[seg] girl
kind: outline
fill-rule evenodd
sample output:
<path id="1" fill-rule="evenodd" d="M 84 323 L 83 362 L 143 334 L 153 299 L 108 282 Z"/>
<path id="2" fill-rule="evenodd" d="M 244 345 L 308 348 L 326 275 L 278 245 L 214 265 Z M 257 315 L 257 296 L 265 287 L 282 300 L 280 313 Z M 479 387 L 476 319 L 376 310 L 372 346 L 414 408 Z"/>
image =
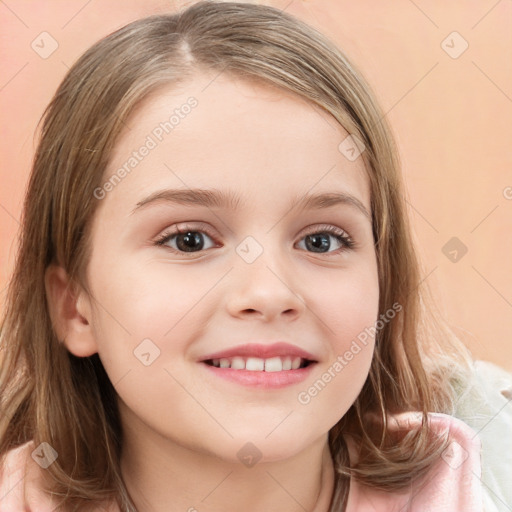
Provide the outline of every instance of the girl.
<path id="1" fill-rule="evenodd" d="M 277 9 L 258 5 L 201 1 L 175 15 L 156 15 L 129 24 L 92 46 L 70 70 L 47 109 L 25 203 L 21 242 L 2 329 L 0 449 L 3 464 L 0 510 L 200 511 L 301 511 L 482 510 L 478 435 L 464 423 L 452 416 L 457 389 L 467 380 L 471 361 L 461 345 L 428 315 L 420 294 L 420 277 L 407 220 L 400 175 L 390 132 L 364 81 L 335 46 L 318 32 Z"/>

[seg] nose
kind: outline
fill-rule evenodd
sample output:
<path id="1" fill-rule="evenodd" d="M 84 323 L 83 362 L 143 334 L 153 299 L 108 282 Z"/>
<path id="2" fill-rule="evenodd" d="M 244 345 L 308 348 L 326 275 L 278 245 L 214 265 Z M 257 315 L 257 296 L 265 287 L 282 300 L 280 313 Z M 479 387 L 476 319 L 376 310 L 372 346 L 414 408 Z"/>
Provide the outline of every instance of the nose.
<path id="1" fill-rule="evenodd" d="M 231 275 L 230 289 L 227 294 L 227 308 L 232 317 L 245 318 L 256 318 L 262 321 L 269 322 L 279 317 L 291 321 L 301 316 L 306 306 L 298 288 L 298 280 L 291 275 L 290 268 L 286 269 L 283 265 L 276 265 L 276 260 L 264 252 L 257 260 L 250 264 L 241 261 L 237 262 L 237 270 Z"/>

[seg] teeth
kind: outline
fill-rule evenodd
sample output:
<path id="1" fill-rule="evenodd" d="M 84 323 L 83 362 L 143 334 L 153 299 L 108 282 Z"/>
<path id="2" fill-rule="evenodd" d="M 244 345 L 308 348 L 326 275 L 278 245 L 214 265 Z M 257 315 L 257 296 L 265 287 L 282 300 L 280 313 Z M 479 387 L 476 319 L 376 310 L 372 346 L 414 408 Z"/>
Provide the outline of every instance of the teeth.
<path id="1" fill-rule="evenodd" d="M 266 359 L 251 357 L 246 359 L 237 356 L 232 358 L 227 358 L 213 359 L 212 362 L 213 366 L 220 368 L 229 368 L 237 370 L 241 370 L 275 372 L 286 370 L 299 369 L 303 360 L 299 357 L 280 357 L 278 356 Z"/>
<path id="2" fill-rule="evenodd" d="M 266 359 L 264 365 L 265 371 L 269 372 L 282 371 L 283 367 L 282 361 L 280 357 L 276 357 L 272 358 Z"/>
<path id="3" fill-rule="evenodd" d="M 256 358 L 248 358 L 246 362 L 246 370 L 257 371 L 263 371 L 264 369 L 265 361 L 264 359 Z"/>
<path id="4" fill-rule="evenodd" d="M 246 368 L 246 364 L 244 359 L 240 357 L 234 357 L 231 362 L 231 368 L 234 369 L 244 369 Z"/>

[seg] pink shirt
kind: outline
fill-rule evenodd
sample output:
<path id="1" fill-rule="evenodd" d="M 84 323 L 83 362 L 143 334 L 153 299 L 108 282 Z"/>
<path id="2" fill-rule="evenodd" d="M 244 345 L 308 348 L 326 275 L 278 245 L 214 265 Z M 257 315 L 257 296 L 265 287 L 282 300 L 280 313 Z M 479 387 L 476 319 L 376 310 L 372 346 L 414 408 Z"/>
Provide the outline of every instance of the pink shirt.
<path id="1" fill-rule="evenodd" d="M 480 441 L 473 430 L 460 420 L 444 414 L 433 413 L 429 414 L 429 425 L 434 434 L 449 430 L 451 443 L 440 459 L 420 482 L 401 492 L 385 492 L 365 487 L 352 479 L 346 512 L 483 512 L 480 458 Z M 0 512 L 18 512 L 23 509 L 25 503 L 31 506 L 32 512 L 52 512 L 57 503 L 50 504 L 37 487 L 42 469 L 33 461 L 31 454 L 35 448 L 31 441 L 7 453 L 4 470 L 0 475 Z M 415 413 L 406 413 L 392 417 L 395 427 L 407 428 L 420 423 L 419 415 Z M 348 439 L 350 459 L 354 461 L 354 447 Z M 118 506 L 108 509 L 112 512 L 118 511 Z"/>
<path id="2" fill-rule="evenodd" d="M 440 459 L 421 481 L 402 492 L 385 492 L 365 487 L 352 480 L 350 485 L 350 489 L 346 512 L 483 512 L 483 505 L 480 456 L 481 444 L 474 430 L 460 420 L 448 415 L 437 413 L 429 413 L 429 427 L 435 434 L 449 430 L 450 445 L 443 453 Z M 421 416 L 417 413 L 404 413 L 394 417 L 395 426 L 407 427 L 407 423 L 411 426 L 421 424 Z"/>

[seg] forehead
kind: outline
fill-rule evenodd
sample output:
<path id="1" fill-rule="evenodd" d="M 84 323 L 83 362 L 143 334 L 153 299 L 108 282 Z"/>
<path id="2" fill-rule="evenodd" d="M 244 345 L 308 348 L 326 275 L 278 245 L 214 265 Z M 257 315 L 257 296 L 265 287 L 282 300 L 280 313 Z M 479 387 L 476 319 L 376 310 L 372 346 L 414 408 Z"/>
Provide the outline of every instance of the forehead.
<path id="1" fill-rule="evenodd" d="M 129 174 L 107 197 L 108 201 L 130 203 L 133 207 L 142 196 L 164 187 L 175 188 L 199 187 L 239 189 L 241 197 L 249 201 L 260 193 L 269 200 L 278 200 L 287 195 L 297 196 L 307 192 L 327 191 L 334 187 L 343 186 L 344 190 L 358 197 L 369 210 L 370 198 L 369 186 L 362 158 L 350 161 L 339 147 L 349 134 L 330 114 L 300 96 L 264 82 L 221 75 L 198 74 L 184 84 L 161 89 L 143 101 L 127 121 L 127 127 L 118 139 L 105 174 L 105 181 L 123 166 Z"/>

